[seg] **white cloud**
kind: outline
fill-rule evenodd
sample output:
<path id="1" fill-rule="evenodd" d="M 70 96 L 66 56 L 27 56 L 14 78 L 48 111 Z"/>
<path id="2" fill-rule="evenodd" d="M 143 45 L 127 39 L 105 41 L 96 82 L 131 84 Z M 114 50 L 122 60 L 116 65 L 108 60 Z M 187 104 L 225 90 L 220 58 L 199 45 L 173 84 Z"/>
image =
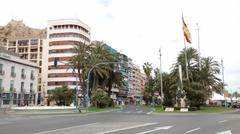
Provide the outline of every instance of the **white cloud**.
<path id="1" fill-rule="evenodd" d="M 239 59 L 240 55 L 238 47 L 240 43 L 238 38 L 240 29 L 240 19 L 239 8 L 240 2 L 237 0 L 165 0 L 50 0 L 21 0 L 3 0 L 1 3 L 0 15 L 0 25 L 4 25 L 13 18 L 16 19 L 23 19 L 26 24 L 32 27 L 37 27 L 42 28 L 46 27 L 47 20 L 63 18 L 79 18 L 90 26 L 92 30 L 92 39 L 102 40 L 118 50 L 121 50 L 130 57 L 140 66 L 147 61 L 152 62 L 155 67 L 159 67 L 159 55 L 158 51 L 161 46 L 162 50 L 163 70 L 168 71 L 172 64 L 175 62 L 177 54 L 184 48 L 183 41 L 181 18 L 182 11 L 183 11 L 185 20 L 189 28 L 193 38 L 193 44 L 187 46 L 197 47 L 197 40 L 196 23 L 199 23 L 200 31 L 200 36 L 201 52 L 203 56 L 213 56 L 217 61 L 224 60 L 226 82 L 229 86 L 226 88 L 234 90 L 240 87 L 240 76 L 236 75 L 240 66 Z"/>

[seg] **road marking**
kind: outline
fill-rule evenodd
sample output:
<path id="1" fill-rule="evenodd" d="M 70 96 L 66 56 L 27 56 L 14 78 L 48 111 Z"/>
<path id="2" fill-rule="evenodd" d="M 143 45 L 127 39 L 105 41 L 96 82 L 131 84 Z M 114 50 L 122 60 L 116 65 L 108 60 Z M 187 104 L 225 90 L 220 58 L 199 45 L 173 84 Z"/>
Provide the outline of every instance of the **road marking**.
<path id="1" fill-rule="evenodd" d="M 136 134 L 144 134 L 156 131 L 161 130 L 166 130 L 172 128 L 174 126 L 166 126 L 162 127 L 158 127 L 152 130 L 147 131 L 138 133 Z"/>
<path id="2" fill-rule="evenodd" d="M 223 121 L 218 121 L 218 123 L 223 123 L 229 121 L 227 120 L 221 120 Z"/>
<path id="3" fill-rule="evenodd" d="M 185 134 L 193 132 L 199 130 L 201 128 L 197 128 L 190 130 L 186 132 L 185 133 Z"/>
<path id="4" fill-rule="evenodd" d="M 98 123 L 89 123 L 91 124 L 86 124 L 75 126 L 69 127 L 58 129 L 48 131 L 44 131 L 35 133 L 33 134 L 45 134 L 49 133 L 62 131 L 72 129 L 81 127 L 93 125 Z"/>
<path id="5" fill-rule="evenodd" d="M 128 127 L 116 129 L 103 132 L 102 132 L 96 134 L 103 134 L 112 133 L 125 130 L 136 128 L 147 126 L 154 125 L 158 123 L 146 123 L 144 124 L 136 125 Z"/>
<path id="6" fill-rule="evenodd" d="M 226 131 L 216 133 L 218 134 L 232 134 L 231 131 L 232 130 L 228 130 Z"/>
<path id="7" fill-rule="evenodd" d="M 154 112 L 152 111 L 151 111 L 146 114 L 152 114 Z"/>

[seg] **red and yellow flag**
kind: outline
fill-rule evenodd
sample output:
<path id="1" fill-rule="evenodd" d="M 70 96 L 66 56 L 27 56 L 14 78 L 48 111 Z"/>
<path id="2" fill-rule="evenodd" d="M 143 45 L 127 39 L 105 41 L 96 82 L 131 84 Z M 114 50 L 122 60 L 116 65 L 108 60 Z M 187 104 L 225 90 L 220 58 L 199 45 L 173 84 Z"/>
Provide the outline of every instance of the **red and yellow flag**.
<path id="1" fill-rule="evenodd" d="M 187 42 L 191 44 L 192 42 L 192 40 L 191 35 L 185 22 L 183 17 L 182 15 L 183 27 L 184 37 L 186 38 Z"/>

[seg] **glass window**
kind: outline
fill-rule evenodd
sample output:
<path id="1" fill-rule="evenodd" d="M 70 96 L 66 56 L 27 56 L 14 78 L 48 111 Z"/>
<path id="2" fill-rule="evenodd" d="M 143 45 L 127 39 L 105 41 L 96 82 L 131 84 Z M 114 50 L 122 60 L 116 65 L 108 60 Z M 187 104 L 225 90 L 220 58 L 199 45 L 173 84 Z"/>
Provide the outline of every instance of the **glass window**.
<path id="1" fill-rule="evenodd" d="M 0 79 L 0 91 L 2 87 L 2 79 Z"/>
<path id="2" fill-rule="evenodd" d="M 11 80 L 10 83 L 10 91 L 13 91 L 14 85 L 14 80 Z"/>
<path id="3" fill-rule="evenodd" d="M 33 88 L 33 83 L 30 83 L 30 92 L 32 92 Z"/>
<path id="4" fill-rule="evenodd" d="M 11 73 L 14 73 L 15 71 L 15 67 L 13 65 L 11 68 Z"/>
<path id="5" fill-rule="evenodd" d="M 0 72 L 1 72 L 3 68 L 3 64 L 0 64 Z"/>
<path id="6" fill-rule="evenodd" d="M 23 92 L 24 88 L 24 82 L 21 82 L 21 92 Z"/>

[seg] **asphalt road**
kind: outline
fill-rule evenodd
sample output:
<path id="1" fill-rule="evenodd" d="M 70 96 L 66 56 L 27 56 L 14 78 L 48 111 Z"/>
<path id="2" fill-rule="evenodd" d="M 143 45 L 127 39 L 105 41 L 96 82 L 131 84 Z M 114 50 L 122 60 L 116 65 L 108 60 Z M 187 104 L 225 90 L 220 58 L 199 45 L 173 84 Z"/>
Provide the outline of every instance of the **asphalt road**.
<path id="1" fill-rule="evenodd" d="M 18 116 L 14 115 L 4 116 L 0 116 L 0 134 L 240 134 L 240 112 L 220 114 L 212 114 L 192 115 L 184 114 L 166 115 L 161 114 L 157 115 L 152 113 L 152 109 L 146 107 L 126 106 L 122 110 L 114 112 L 93 114 L 76 114 L 54 115 L 42 115 L 34 116 L 26 115 Z"/>

